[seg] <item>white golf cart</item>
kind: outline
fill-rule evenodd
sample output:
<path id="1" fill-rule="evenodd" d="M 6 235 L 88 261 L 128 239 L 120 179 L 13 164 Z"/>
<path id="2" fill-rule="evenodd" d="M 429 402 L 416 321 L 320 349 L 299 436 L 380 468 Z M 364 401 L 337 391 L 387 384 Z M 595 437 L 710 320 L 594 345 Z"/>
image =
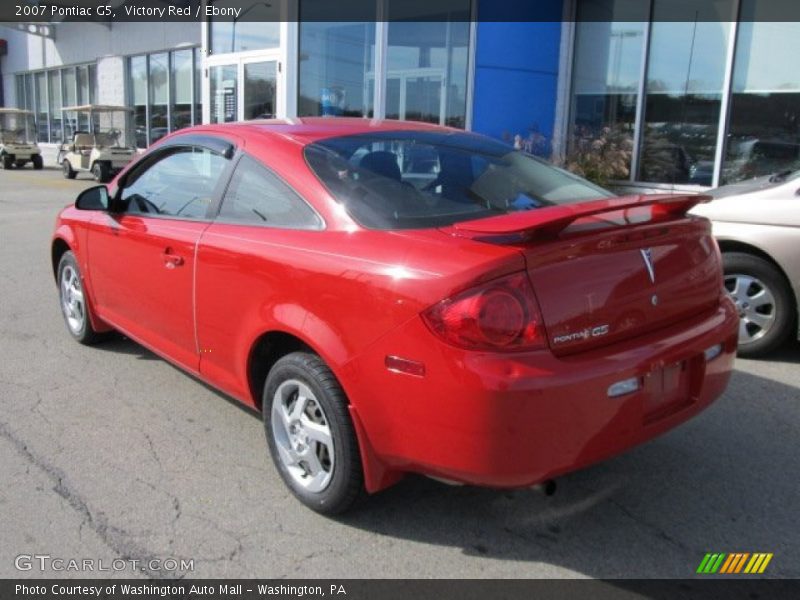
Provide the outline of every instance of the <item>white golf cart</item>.
<path id="1" fill-rule="evenodd" d="M 121 106 L 97 105 L 84 105 L 63 108 L 63 121 L 74 133 L 71 141 L 65 142 L 60 149 L 57 160 L 62 167 L 64 178 L 74 179 L 78 172 L 91 172 L 95 180 L 101 183 L 107 182 L 136 156 L 135 145 L 133 141 L 132 108 Z"/>
<path id="2" fill-rule="evenodd" d="M 43 169 L 43 160 L 36 139 L 36 128 L 34 112 L 12 108 L 0 108 L 0 165 L 4 169 L 10 169 L 15 166 L 22 167 L 30 161 L 35 169 Z"/>

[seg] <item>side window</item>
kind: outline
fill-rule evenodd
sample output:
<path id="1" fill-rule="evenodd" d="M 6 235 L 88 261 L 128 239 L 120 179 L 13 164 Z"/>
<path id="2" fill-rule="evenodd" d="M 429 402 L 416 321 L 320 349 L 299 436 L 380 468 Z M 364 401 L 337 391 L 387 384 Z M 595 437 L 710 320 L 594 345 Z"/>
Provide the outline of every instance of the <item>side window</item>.
<path id="1" fill-rule="evenodd" d="M 207 149 L 198 147 L 177 147 L 154 163 L 146 166 L 126 181 L 120 197 L 124 205 L 124 213 L 154 216 L 166 216 L 190 219 L 202 219 L 206 217 L 208 208 L 211 203 L 214 190 L 224 170 L 227 159 Z"/>
<path id="2" fill-rule="evenodd" d="M 236 168 L 224 197 L 218 219 L 221 221 L 252 224 L 291 229 L 320 229 L 322 224 L 320 219 L 308 204 L 274 174 L 253 159 L 243 156 Z"/>

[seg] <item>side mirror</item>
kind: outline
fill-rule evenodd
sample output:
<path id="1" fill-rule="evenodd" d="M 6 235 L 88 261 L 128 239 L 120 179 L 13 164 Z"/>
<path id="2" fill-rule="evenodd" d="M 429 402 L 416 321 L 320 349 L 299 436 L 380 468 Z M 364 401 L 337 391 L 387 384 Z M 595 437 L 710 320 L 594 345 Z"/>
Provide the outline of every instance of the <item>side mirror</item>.
<path id="1" fill-rule="evenodd" d="M 108 188 L 104 185 L 99 185 L 87 189 L 79 194 L 75 202 L 75 207 L 80 210 L 85 210 L 106 211 L 109 207 L 109 195 Z"/>

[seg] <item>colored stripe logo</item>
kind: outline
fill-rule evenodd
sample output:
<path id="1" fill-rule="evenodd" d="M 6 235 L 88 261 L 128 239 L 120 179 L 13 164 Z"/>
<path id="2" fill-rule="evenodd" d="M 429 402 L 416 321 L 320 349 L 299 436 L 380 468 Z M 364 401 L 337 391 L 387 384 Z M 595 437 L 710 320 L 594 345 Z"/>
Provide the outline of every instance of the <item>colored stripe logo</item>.
<path id="1" fill-rule="evenodd" d="M 696 573 L 701 574 L 760 574 L 765 572 L 767 566 L 773 557 L 773 553 L 707 553 L 704 557 L 697 569 Z"/>

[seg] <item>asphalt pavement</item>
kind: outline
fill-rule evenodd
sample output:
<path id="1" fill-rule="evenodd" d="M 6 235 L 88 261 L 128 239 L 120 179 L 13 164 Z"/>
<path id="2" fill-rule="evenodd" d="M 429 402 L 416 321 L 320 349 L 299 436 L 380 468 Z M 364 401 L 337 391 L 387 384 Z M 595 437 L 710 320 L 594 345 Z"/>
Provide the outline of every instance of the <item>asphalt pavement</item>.
<path id="1" fill-rule="evenodd" d="M 76 181 L 63 180 L 59 171 L 0 170 L 0 577 L 78 577 L 93 573 L 53 569 L 52 559 L 92 560 L 95 569 L 118 560 L 136 561 L 136 566 L 96 575 L 297 578 L 426 577 L 473 578 L 584 577 L 691 577 L 706 552 L 774 552 L 766 576 L 800 578 L 800 555 L 798 474 L 800 470 L 800 345 L 793 343 L 767 361 L 739 360 L 728 393 L 696 419 L 663 436 L 610 461 L 561 478 L 553 497 L 536 490 L 504 491 L 449 486 L 421 477 L 409 477 L 393 488 L 370 498 L 357 512 L 335 519 L 319 516 L 300 505 L 283 486 L 268 457 L 261 421 L 257 416 L 123 337 L 95 347 L 84 347 L 70 339 L 60 314 L 50 260 L 50 238 L 57 211 L 93 182 L 81 175 Z M 192 569 L 171 569 L 170 559 L 192 561 Z"/>

